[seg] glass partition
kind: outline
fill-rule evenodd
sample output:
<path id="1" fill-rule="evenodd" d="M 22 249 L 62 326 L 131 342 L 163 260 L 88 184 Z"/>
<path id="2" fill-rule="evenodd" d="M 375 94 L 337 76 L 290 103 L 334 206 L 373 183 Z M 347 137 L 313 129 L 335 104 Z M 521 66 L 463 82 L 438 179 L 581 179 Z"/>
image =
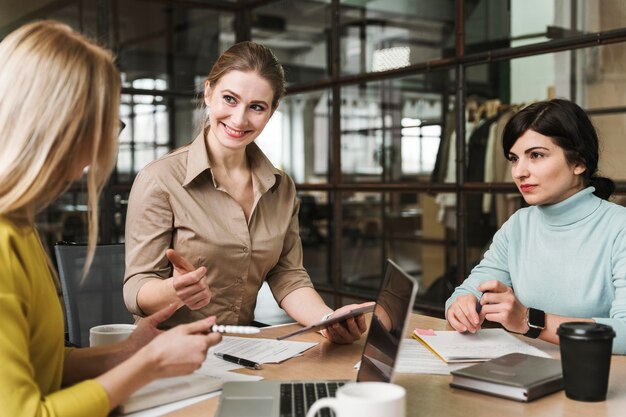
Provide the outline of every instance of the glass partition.
<path id="1" fill-rule="evenodd" d="M 270 2 L 266 5 L 253 9 L 251 30 L 252 40 L 263 44 L 271 48 L 285 69 L 287 84 L 314 82 L 328 77 L 329 73 L 330 15 L 331 16 L 330 0 L 284 0 L 277 2 Z"/>
<path id="2" fill-rule="evenodd" d="M 341 161 L 343 180 L 347 182 L 387 182 L 430 181 L 436 166 L 441 139 L 446 129 L 452 98 L 444 92 L 451 88 L 450 71 L 438 71 L 390 80 L 371 82 L 342 88 L 341 125 Z"/>
<path id="3" fill-rule="evenodd" d="M 331 94 L 329 90 L 322 90 L 313 92 L 291 95 L 284 98 L 261 135 L 257 138 L 256 142 L 276 167 L 283 169 L 298 183 L 324 183 L 328 181 L 330 152 L 330 140 L 332 133 L 330 116 L 331 112 Z"/>
<path id="4" fill-rule="evenodd" d="M 447 298 L 445 289 L 451 287 L 447 280 L 454 276 L 454 269 L 449 266 L 455 252 L 455 244 L 453 236 L 454 226 L 446 223 L 435 195 L 425 193 L 403 192 L 370 193 L 366 192 L 342 192 L 343 221 L 342 240 L 342 257 L 343 285 L 354 293 L 375 295 L 380 284 L 386 259 L 390 258 L 420 282 L 419 299 L 425 304 L 437 305 Z"/>
<path id="5" fill-rule="evenodd" d="M 330 228 L 331 210 L 328 192 L 306 191 L 298 192 L 300 203 L 299 219 L 300 233 L 303 249 L 304 265 L 315 285 L 320 284 L 324 286 L 328 286 L 332 284 L 330 270 L 330 257 L 332 248 L 331 241 L 332 236 Z"/>
<path id="6" fill-rule="evenodd" d="M 165 8 L 161 2 L 127 1 L 117 3 L 119 9 L 116 17 L 118 21 L 113 32 L 120 67 L 129 82 L 139 79 L 151 78 L 165 80 L 165 89 L 177 89 L 190 92 L 194 92 L 194 79 L 197 75 L 206 76 L 213 63 L 222 52 L 234 42 L 233 22 L 234 14 L 215 10 L 170 6 Z"/>
<path id="7" fill-rule="evenodd" d="M 625 12 L 622 2 L 613 0 L 605 1 L 593 0 L 589 1 L 549 0 L 513 0 L 509 1 L 465 1 L 466 54 L 500 48 L 517 47 L 537 43 L 570 38 L 580 35 L 623 27 Z"/>
<path id="8" fill-rule="evenodd" d="M 340 17 L 341 55 L 341 73 L 345 75 L 383 71 L 402 67 L 444 57 L 448 57 L 454 55 L 454 2 L 442 1 L 412 1 L 392 2 L 381 0 L 372 1 L 352 0 L 342 0 Z"/>

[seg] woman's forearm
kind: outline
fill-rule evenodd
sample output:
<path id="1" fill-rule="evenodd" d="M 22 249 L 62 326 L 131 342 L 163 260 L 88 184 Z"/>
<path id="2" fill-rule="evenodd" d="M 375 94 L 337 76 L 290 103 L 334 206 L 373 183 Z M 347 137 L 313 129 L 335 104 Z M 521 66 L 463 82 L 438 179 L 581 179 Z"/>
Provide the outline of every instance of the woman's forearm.
<path id="1" fill-rule="evenodd" d="M 183 303 L 176 295 L 176 293 L 172 285 L 172 278 L 168 278 L 166 279 L 151 279 L 141 286 L 137 294 L 137 303 L 141 310 L 147 315 L 154 313 L 172 304 L 176 304 L 177 307 L 181 307 Z"/>
<path id="2" fill-rule="evenodd" d="M 559 344 L 559 337 L 557 334 L 557 330 L 561 323 L 577 321 L 580 322 L 595 322 L 593 319 L 585 318 L 568 317 L 551 314 L 546 314 L 545 329 L 540 333 L 539 338 L 545 341 L 550 342 L 555 344 Z"/>
<path id="3" fill-rule="evenodd" d="M 63 385 L 67 386 L 102 374 L 118 365 L 127 359 L 132 355 L 133 350 L 127 342 L 115 343 L 117 344 L 99 346 L 91 348 L 81 348 L 73 349 L 67 356 L 64 364 L 63 379 Z"/>
<path id="4" fill-rule="evenodd" d="M 130 394 L 136 391 L 140 388 L 158 378 L 150 361 L 149 358 L 143 357 L 139 355 L 134 355 L 119 366 L 117 366 L 110 370 L 95 378 L 104 388 L 108 395 L 110 409 L 112 410 L 119 405 L 130 396 Z"/>
<path id="5" fill-rule="evenodd" d="M 293 318 L 303 325 L 310 325 L 319 322 L 324 315 L 334 312 L 331 308 L 327 306 L 323 300 L 313 288 L 307 287 L 303 287 L 293 291 L 283 298 L 281 302 L 281 307 Z"/>

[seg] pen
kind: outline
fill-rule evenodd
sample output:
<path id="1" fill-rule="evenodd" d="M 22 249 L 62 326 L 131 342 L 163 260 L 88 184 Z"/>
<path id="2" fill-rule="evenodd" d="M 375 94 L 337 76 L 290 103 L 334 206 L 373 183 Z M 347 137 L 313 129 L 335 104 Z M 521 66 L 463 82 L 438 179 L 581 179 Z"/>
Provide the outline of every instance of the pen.
<path id="1" fill-rule="evenodd" d="M 249 369 L 258 370 L 262 368 L 261 364 L 256 362 L 241 358 L 236 357 L 228 354 L 220 353 L 215 353 L 215 356 L 229 362 L 244 366 Z"/>

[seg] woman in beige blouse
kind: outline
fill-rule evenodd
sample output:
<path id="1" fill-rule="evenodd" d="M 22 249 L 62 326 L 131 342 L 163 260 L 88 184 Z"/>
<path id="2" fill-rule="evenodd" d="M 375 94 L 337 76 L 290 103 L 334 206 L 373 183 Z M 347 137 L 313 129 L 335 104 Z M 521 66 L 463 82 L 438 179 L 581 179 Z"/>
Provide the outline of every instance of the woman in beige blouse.
<path id="1" fill-rule="evenodd" d="M 191 144 L 173 152 L 148 165 L 137 176 L 130 195 L 126 229 L 126 269 L 124 296 L 129 310 L 136 315 L 145 316 L 171 303 L 176 303 L 179 308 L 166 325 L 170 326 L 215 314 L 220 324 L 247 324 L 252 321 L 258 291 L 265 279 L 282 308 L 292 317 L 306 326 L 334 314 L 315 290 L 302 262 L 302 248 L 298 227 L 299 204 L 293 180 L 273 166 L 254 142 L 265 127 L 284 93 L 284 75 L 282 67 L 268 48 L 252 42 L 243 42 L 233 46 L 218 59 L 205 81 L 204 101 L 207 108 L 205 127 Z M 333 326 L 324 332 L 331 341 L 351 344 L 367 330 L 363 315 Z M 336 311 L 343 312 L 355 307 L 351 304 Z"/>

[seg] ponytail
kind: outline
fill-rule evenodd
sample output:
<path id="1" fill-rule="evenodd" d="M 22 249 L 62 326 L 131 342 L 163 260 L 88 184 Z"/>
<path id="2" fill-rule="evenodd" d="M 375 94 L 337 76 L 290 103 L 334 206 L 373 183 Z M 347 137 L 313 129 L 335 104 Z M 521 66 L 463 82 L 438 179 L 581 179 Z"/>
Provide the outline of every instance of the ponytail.
<path id="1" fill-rule="evenodd" d="M 589 185 L 595 187 L 594 195 L 602 199 L 607 200 L 613 193 L 615 189 L 615 183 L 610 179 L 605 177 L 597 176 L 592 176 L 589 180 Z"/>

